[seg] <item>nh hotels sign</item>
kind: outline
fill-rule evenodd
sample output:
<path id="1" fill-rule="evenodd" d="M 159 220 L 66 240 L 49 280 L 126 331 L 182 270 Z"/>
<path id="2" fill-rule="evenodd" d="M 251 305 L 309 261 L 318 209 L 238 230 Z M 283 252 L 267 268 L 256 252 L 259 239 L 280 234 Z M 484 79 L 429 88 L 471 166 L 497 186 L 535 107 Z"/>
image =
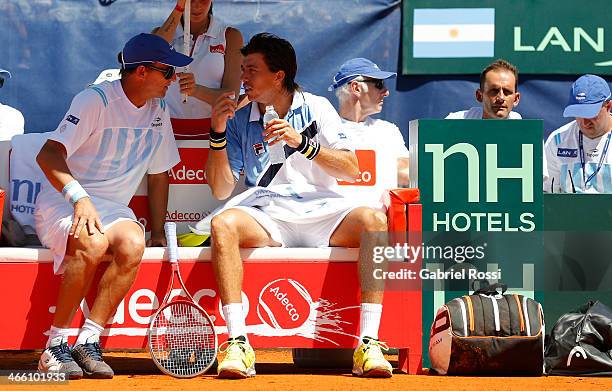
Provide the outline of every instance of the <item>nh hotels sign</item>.
<path id="1" fill-rule="evenodd" d="M 466 231 L 489 232 L 534 232 L 542 229 L 542 120 L 416 120 L 410 122 L 409 136 L 410 144 L 410 174 L 411 186 L 420 188 L 423 207 L 423 230 L 435 232 L 459 232 Z"/>
<path id="2" fill-rule="evenodd" d="M 572 0 L 478 1 L 470 0 L 412 0 L 404 2 L 403 29 L 403 74 L 461 74 L 478 73 L 495 58 L 503 58 L 517 65 L 522 73 L 539 74 L 581 74 L 585 73 L 612 74 L 612 55 L 606 46 L 612 44 L 612 28 L 610 24 L 610 4 L 608 0 L 591 0 L 583 3 Z"/>

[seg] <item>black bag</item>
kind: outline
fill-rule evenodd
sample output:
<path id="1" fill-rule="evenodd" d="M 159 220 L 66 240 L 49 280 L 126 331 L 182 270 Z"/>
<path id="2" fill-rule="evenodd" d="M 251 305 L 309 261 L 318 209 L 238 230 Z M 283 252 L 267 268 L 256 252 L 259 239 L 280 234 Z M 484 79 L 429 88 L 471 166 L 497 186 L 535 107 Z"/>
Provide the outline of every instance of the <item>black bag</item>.
<path id="1" fill-rule="evenodd" d="M 504 294 L 507 289 L 506 285 L 498 284 L 488 285 L 471 294 L 450 301 L 439 309 L 431 328 L 429 350 L 432 369 L 436 374 L 463 375 L 494 375 L 498 376 L 519 375 L 541 376 L 543 371 L 544 349 L 544 319 L 541 304 L 525 296 L 514 294 Z M 502 289 L 502 294 L 497 292 L 498 287 Z"/>
<path id="2" fill-rule="evenodd" d="M 554 375 L 612 375 L 612 310 L 599 301 L 590 301 L 581 307 L 560 317 L 552 329 L 550 337 L 547 341 L 545 355 L 545 369 L 547 374 Z"/>

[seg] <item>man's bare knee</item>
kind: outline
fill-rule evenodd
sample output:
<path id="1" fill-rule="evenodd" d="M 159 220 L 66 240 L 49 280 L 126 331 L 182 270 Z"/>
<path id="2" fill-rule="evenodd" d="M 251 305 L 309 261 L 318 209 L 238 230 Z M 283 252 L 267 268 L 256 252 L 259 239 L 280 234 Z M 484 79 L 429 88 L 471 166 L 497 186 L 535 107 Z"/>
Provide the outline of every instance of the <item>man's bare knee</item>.
<path id="1" fill-rule="evenodd" d="M 127 232 L 121 236 L 119 240 L 115 243 L 113 248 L 114 260 L 116 262 L 123 268 L 132 269 L 139 265 L 143 256 L 145 248 L 145 243 L 144 238 L 141 232 L 136 231 L 134 232 Z"/>
<path id="2" fill-rule="evenodd" d="M 214 217 L 211 221 L 211 233 L 212 237 L 217 239 L 217 241 L 225 240 L 230 239 L 238 239 L 238 231 L 239 220 L 236 212 L 232 210 L 228 210 Z"/>
<path id="3" fill-rule="evenodd" d="M 387 219 L 385 214 L 381 212 L 371 208 L 361 208 L 359 216 L 359 222 L 363 232 L 376 232 L 387 231 Z"/>
<path id="4" fill-rule="evenodd" d="M 374 219 L 375 221 L 375 231 L 386 231 L 388 228 L 388 222 L 386 214 L 380 211 L 375 211 Z"/>
<path id="5" fill-rule="evenodd" d="M 66 254 L 69 257 L 75 258 L 91 265 L 96 265 L 100 263 L 106 253 L 109 245 L 108 241 L 104 235 L 98 232 L 97 232 L 92 235 L 87 234 L 85 231 L 80 235 L 78 239 L 69 239 L 68 248 Z"/>

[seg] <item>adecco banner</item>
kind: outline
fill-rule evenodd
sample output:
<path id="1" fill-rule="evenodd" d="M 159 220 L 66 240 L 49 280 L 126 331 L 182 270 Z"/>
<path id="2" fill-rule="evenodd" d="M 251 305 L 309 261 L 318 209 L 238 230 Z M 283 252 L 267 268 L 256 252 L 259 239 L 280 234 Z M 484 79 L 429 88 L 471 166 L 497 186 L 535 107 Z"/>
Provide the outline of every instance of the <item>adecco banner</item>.
<path id="1" fill-rule="evenodd" d="M 309 259 L 304 257 L 294 261 L 267 260 L 263 259 L 245 261 L 245 274 L 242 298 L 249 338 L 257 347 L 351 347 L 357 343 L 359 332 L 359 285 L 357 275 L 357 263 L 348 259 L 329 262 L 318 254 Z M 0 275 L 11 276 L 0 288 L 1 296 L 16 298 L 6 302 L 5 310 L 12 315 L 0 318 L 0 349 L 39 349 L 44 346 L 55 309 L 55 300 L 61 279 L 53 276 L 52 262 L 24 262 L 10 259 L 0 262 Z M 171 276 L 170 265 L 161 259 L 143 260 L 133 285 L 111 320 L 103 334 L 102 344 L 107 348 L 145 348 L 147 329 L 152 316 L 163 299 Z M 420 291 L 395 291 L 385 291 L 380 335 L 391 347 L 407 347 L 420 337 L 420 311 L 411 312 L 420 300 Z M 188 290 L 212 318 L 221 343 L 226 339 L 227 328 L 222 315 L 218 290 L 210 262 L 182 259 L 181 272 Z M 91 292 L 82 303 L 71 325 L 71 341 L 75 336 L 92 306 L 96 290 L 93 286 Z M 172 291 L 172 298 L 183 294 L 180 288 Z M 94 281 L 99 280 L 101 269 Z"/>
<path id="2" fill-rule="evenodd" d="M 594 0 L 579 3 L 574 0 L 487 1 L 471 0 L 413 0 L 404 2 L 403 27 L 403 74 L 478 74 L 489 63 L 498 58 L 503 58 L 517 65 L 521 73 L 536 74 L 612 74 L 612 56 L 607 46 L 612 43 L 612 28 L 609 23 L 609 0 Z"/>

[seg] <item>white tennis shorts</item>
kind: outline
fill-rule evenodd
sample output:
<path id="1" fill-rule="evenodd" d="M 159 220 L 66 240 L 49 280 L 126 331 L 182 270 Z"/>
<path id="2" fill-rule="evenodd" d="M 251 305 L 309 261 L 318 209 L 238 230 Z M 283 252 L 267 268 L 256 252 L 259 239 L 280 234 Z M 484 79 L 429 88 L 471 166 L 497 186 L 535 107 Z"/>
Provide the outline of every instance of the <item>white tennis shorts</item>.
<path id="1" fill-rule="evenodd" d="M 35 214 L 36 232 L 42 244 L 51 250 L 53 257 L 55 274 L 62 274 L 64 270 L 62 264 L 65 256 L 69 232 L 72 225 L 74 209 L 61 195 L 59 192 L 41 192 L 37 200 Z M 133 221 L 140 225 L 143 231 L 144 237 L 144 226 L 137 220 L 133 211 L 127 206 L 108 200 L 92 196 L 91 199 L 97 211 L 105 230 L 107 230 L 116 223 L 122 221 Z"/>
<path id="2" fill-rule="evenodd" d="M 305 223 L 298 218 L 291 221 L 280 220 L 273 218 L 258 208 L 246 206 L 236 206 L 231 209 L 238 209 L 247 213 L 252 217 L 270 234 L 271 238 L 277 242 L 281 243 L 283 247 L 301 247 L 314 248 L 329 247 L 329 242 L 332 235 L 338 226 L 351 211 L 357 207 L 353 206 L 344 206 L 330 212 L 326 217 L 316 221 L 307 220 Z"/>

